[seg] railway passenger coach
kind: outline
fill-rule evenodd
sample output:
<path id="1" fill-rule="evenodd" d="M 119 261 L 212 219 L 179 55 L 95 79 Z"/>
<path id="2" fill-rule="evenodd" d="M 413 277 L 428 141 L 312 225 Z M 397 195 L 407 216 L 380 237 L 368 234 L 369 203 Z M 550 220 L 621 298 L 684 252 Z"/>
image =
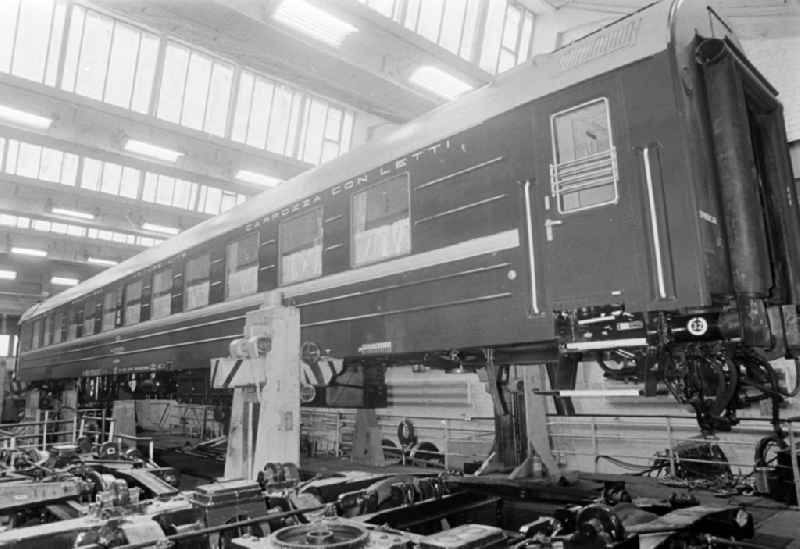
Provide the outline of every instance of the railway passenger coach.
<path id="1" fill-rule="evenodd" d="M 703 2 L 659 1 L 548 55 L 543 56 L 349 154 L 310 171 L 38 305 L 23 315 L 18 377 L 38 381 L 158 369 L 208 368 L 210 358 L 226 355 L 228 342 L 242 334 L 245 313 L 277 294 L 301 310 L 302 336 L 308 348 L 343 359 L 345 364 L 425 362 L 434 365 L 562 361 L 553 383 L 569 385 L 570 370 L 563 358 L 649 361 L 687 399 L 705 390 L 683 382 L 680 366 L 708 368 L 731 383 L 732 370 L 793 352 L 800 342 L 796 319 L 800 265 L 797 198 L 792 183 L 780 106 L 774 90 L 745 58 L 730 28 Z M 727 406 L 700 398 L 703 413 L 722 417 Z M 762 352 L 761 358 L 744 358 L 743 350 Z"/>

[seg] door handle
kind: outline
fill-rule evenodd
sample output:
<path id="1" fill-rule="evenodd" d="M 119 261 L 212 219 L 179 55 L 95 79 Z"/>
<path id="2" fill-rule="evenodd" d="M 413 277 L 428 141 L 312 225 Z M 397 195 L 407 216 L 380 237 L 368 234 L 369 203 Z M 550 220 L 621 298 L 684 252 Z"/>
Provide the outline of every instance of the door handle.
<path id="1" fill-rule="evenodd" d="M 553 226 L 560 225 L 563 223 L 563 220 L 558 220 L 546 219 L 544 225 L 545 223 L 546 241 L 552 241 L 554 237 L 553 234 Z"/>

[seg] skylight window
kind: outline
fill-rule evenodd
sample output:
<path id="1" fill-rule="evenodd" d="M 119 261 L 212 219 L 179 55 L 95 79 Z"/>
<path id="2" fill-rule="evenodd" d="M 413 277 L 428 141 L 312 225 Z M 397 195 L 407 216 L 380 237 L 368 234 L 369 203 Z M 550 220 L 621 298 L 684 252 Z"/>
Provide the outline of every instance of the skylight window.
<path id="1" fill-rule="evenodd" d="M 130 139 L 125 142 L 124 149 L 129 152 L 169 162 L 174 162 L 184 154 L 181 152 L 158 146 L 146 142 Z"/>
<path id="2" fill-rule="evenodd" d="M 32 113 L 3 105 L 0 105 L 0 120 L 16 125 L 23 126 L 35 129 L 44 130 L 49 128 L 53 121 L 52 119 Z"/>
<path id="3" fill-rule="evenodd" d="M 52 285 L 69 286 L 75 286 L 79 282 L 77 278 L 65 277 L 53 276 L 50 281 Z"/>
<path id="4" fill-rule="evenodd" d="M 264 174 L 247 170 L 240 170 L 235 175 L 236 179 L 243 181 L 268 187 L 272 187 L 276 186 L 282 182 L 279 178 L 274 177 Z"/>
<path id="5" fill-rule="evenodd" d="M 434 66 L 426 65 L 418 68 L 413 72 L 409 78 L 410 82 L 446 99 L 451 100 L 472 89 L 473 87 L 454 76 Z"/>
<path id="6" fill-rule="evenodd" d="M 331 14 L 306 0 L 283 0 L 273 14 L 273 18 L 278 22 L 337 48 L 349 35 L 359 31 L 355 26 Z"/>
<path id="7" fill-rule="evenodd" d="M 175 235 L 181 231 L 175 227 L 165 226 L 147 222 L 144 222 L 141 227 L 144 230 L 162 233 L 166 234 Z"/>
<path id="8" fill-rule="evenodd" d="M 16 247 L 12 247 L 11 252 L 15 254 L 32 256 L 35 257 L 44 257 L 48 256 L 47 251 L 39 249 L 32 248 Z"/>

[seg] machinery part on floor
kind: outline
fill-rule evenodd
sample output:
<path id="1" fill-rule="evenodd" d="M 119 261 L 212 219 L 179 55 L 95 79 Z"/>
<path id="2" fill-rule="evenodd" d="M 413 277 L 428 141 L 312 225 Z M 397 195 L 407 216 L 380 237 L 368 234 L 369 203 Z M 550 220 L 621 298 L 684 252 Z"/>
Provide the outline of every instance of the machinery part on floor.
<path id="1" fill-rule="evenodd" d="M 320 523 L 306 524 L 286 527 L 272 534 L 270 540 L 273 546 L 279 549 L 310 549 L 314 548 L 335 549 L 360 549 L 366 545 L 368 537 L 368 531 L 362 526 L 338 520 L 328 520 Z"/>
<path id="2" fill-rule="evenodd" d="M 173 543 L 193 538 L 214 534 L 218 534 L 227 530 L 235 529 L 286 519 L 290 519 L 304 513 L 308 513 L 322 510 L 324 506 L 308 509 L 296 509 L 268 514 L 256 517 L 239 520 L 235 522 L 202 528 L 190 527 L 181 532 L 166 536 L 163 541 L 166 543 L 172 542 Z M 116 549 L 144 549 L 153 546 L 148 542 L 143 543 L 131 543 L 114 548 Z M 106 549 L 94 546 L 86 549 Z"/>
<path id="3" fill-rule="evenodd" d="M 797 495 L 793 470 L 792 453 L 789 447 L 783 439 L 776 435 L 761 438 L 756 447 L 754 458 L 754 468 L 756 476 L 756 488 L 757 492 L 788 504 L 793 505 L 797 503 Z M 800 468 L 800 456 L 798 456 L 796 467 Z"/>
<path id="4" fill-rule="evenodd" d="M 726 455 L 719 445 L 700 441 L 686 441 L 678 444 L 673 450 L 678 458 L 676 473 L 678 478 L 687 479 L 732 479 L 732 472 Z"/>
<path id="5" fill-rule="evenodd" d="M 105 459 L 116 459 L 119 454 L 119 450 L 116 443 L 110 441 L 104 443 L 100 446 L 99 453 L 100 458 Z"/>
<path id="6" fill-rule="evenodd" d="M 772 435 L 761 438 L 757 444 L 754 453 L 754 468 L 766 467 L 770 467 L 774 465 L 774 462 L 777 458 L 776 454 L 771 456 L 773 451 L 785 448 L 787 445 L 783 438 L 779 437 L 776 435 Z"/>
<path id="7" fill-rule="evenodd" d="M 95 481 L 103 487 L 88 516 L 46 528 L 36 527 L 33 515 L 27 522 L 31 527 L 0 533 L 0 547 L 12 540 L 15 548 L 32 549 L 49 545 L 56 535 L 63 539 L 79 538 L 93 549 L 112 546 L 133 549 L 148 547 L 153 543 L 195 543 L 204 537 L 216 545 L 254 549 L 360 549 L 365 548 L 402 549 L 414 544 L 422 549 L 498 549 L 502 547 L 546 548 L 559 541 L 566 548 L 600 547 L 610 549 L 634 547 L 640 535 L 652 533 L 684 539 L 697 539 L 702 535 L 730 536 L 741 539 L 752 535 L 752 517 L 737 507 L 716 508 L 681 502 L 647 500 L 639 505 L 629 501 L 623 484 L 609 484 L 602 494 L 596 489 L 578 491 L 573 487 L 547 486 L 537 496 L 502 478 L 498 480 L 443 476 L 405 475 L 383 478 L 379 475 L 352 475 L 337 483 L 337 476 L 309 482 L 298 495 L 292 490 L 266 493 L 253 481 L 227 481 L 198 487 L 190 497 L 178 495 L 158 501 L 145 501 L 120 478 L 95 471 Z M 523 525 L 524 511 L 514 502 L 531 503 L 561 501 L 554 514 Z M 613 503 L 576 504 L 578 492 Z M 64 515 L 67 509 L 52 508 Z M 81 534 L 91 528 L 94 534 Z"/>
<path id="8" fill-rule="evenodd" d="M 258 472 L 256 479 L 262 490 L 275 490 L 284 489 L 297 486 L 300 481 L 300 472 L 296 465 L 292 463 L 267 463 L 262 470 Z"/>
<path id="9" fill-rule="evenodd" d="M 582 542 L 599 540 L 608 545 L 625 540 L 625 529 L 620 519 L 614 512 L 612 508 L 603 504 L 595 504 L 587 506 L 580 510 L 575 517 L 576 541 Z"/>
<path id="10" fill-rule="evenodd" d="M 453 549 L 458 548 L 465 549 L 469 548 L 482 549 L 496 546 L 506 541 L 506 536 L 502 528 L 480 524 L 472 524 L 468 523 L 424 537 L 419 544 L 422 549 Z"/>

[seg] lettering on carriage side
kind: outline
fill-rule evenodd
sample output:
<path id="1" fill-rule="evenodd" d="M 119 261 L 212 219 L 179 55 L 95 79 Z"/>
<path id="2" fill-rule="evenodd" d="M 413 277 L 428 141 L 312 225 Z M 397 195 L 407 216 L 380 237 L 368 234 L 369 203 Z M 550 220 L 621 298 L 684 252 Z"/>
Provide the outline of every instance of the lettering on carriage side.
<path id="1" fill-rule="evenodd" d="M 359 346 L 358 351 L 359 354 L 376 354 L 391 353 L 392 349 L 392 341 L 384 341 L 382 342 L 366 343 Z"/>
<path id="2" fill-rule="evenodd" d="M 328 192 L 332 198 L 346 191 L 353 191 L 362 186 L 379 181 L 389 176 L 402 171 L 408 171 L 411 163 L 427 157 L 440 155 L 448 151 L 455 151 L 462 154 L 467 152 L 467 147 L 465 143 L 460 143 L 454 146 L 450 139 L 446 139 L 397 159 L 370 172 L 361 174 L 342 183 L 338 183 L 322 193 L 316 194 L 311 197 L 307 197 L 284 207 L 280 210 L 268 214 L 259 220 L 248 225 L 246 230 L 257 227 L 261 224 L 276 220 L 317 204 L 323 200 L 323 196 Z"/>

